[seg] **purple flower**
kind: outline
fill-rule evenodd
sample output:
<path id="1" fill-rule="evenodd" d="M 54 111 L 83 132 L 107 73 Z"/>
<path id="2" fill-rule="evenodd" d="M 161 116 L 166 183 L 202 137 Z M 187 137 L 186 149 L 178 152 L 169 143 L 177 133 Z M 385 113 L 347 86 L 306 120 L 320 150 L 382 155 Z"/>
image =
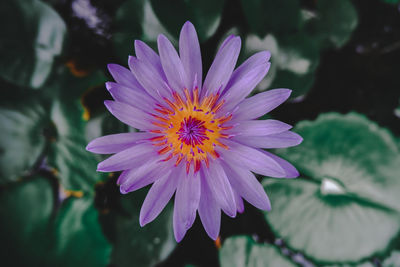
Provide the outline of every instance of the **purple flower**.
<path id="1" fill-rule="evenodd" d="M 136 57 L 129 56 L 129 69 L 113 64 L 108 65 L 109 70 L 116 82 L 107 82 L 106 86 L 115 101 L 105 101 L 106 107 L 117 119 L 140 131 L 104 136 L 93 140 L 87 147 L 88 151 L 101 154 L 116 154 L 99 163 L 97 170 L 103 172 L 123 171 L 117 182 L 120 186 L 120 191 L 124 194 L 152 184 L 140 211 L 140 225 L 144 226 L 156 218 L 175 193 L 173 223 L 175 238 L 179 243 L 194 222 L 197 210 L 208 235 L 215 240 L 219 235 L 221 211 L 234 218 L 237 212 L 244 212 L 243 199 L 262 210 L 270 210 L 270 202 L 263 188 L 252 172 L 271 177 L 292 178 L 299 176 L 297 170 L 286 161 L 262 149 L 287 147 L 299 144 L 303 140 L 300 136 L 290 131 L 291 126 L 276 120 L 255 120 L 285 101 L 292 91 L 286 89 L 270 90 L 245 99 L 268 72 L 270 53 L 266 51 L 255 54 L 234 70 L 241 46 L 241 38 L 231 35 L 223 42 L 203 82 L 201 54 L 195 27 L 187 21 L 181 30 L 179 42 L 179 55 L 166 37 L 161 34 L 158 39 L 159 55 L 143 42 L 135 41 Z"/>

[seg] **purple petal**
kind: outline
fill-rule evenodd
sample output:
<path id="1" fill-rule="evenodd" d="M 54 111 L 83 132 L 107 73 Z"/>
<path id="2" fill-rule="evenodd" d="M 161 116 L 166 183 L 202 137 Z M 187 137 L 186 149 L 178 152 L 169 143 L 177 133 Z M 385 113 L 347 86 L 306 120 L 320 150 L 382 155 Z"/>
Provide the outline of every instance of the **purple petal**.
<path id="1" fill-rule="evenodd" d="M 135 40 L 135 49 L 136 57 L 141 60 L 149 62 L 154 68 L 158 73 L 159 76 L 166 80 L 166 77 L 162 67 L 160 58 L 158 54 L 151 48 L 146 44 L 143 42 L 139 40 Z"/>
<path id="2" fill-rule="evenodd" d="M 227 215 L 231 217 L 236 217 L 236 206 L 231 186 L 227 177 L 223 169 L 218 162 L 211 161 L 209 167 L 203 169 L 205 179 L 218 204 Z"/>
<path id="3" fill-rule="evenodd" d="M 236 64 L 237 59 L 239 55 L 241 45 L 241 41 L 239 37 L 232 37 L 234 38 L 227 37 L 229 38 L 220 48 L 207 74 L 203 87 L 202 91 L 202 95 L 215 93 L 219 90 L 223 90 L 227 84 L 230 78 Z"/>
<path id="4" fill-rule="evenodd" d="M 255 149 L 238 143 L 233 141 L 227 140 L 223 140 L 224 144 L 226 144 L 229 148 L 228 150 L 224 149 L 217 148 L 218 152 L 223 155 L 224 160 L 228 161 L 243 167 L 247 168 L 256 173 L 267 176 L 278 177 L 286 177 L 286 172 L 282 168 L 275 160 L 261 152 Z"/>
<path id="5" fill-rule="evenodd" d="M 192 225 L 196 216 L 196 211 L 198 207 L 200 199 L 200 179 L 198 174 L 194 175 L 192 171 L 188 174 L 185 173 L 185 169 L 182 164 L 177 166 L 179 173 L 177 174 L 179 181 L 175 196 L 174 208 L 173 221 L 174 233 L 176 241 L 179 242 L 182 240 L 187 231 Z"/>
<path id="6" fill-rule="evenodd" d="M 287 100 L 290 95 L 292 91 L 288 89 L 275 89 L 260 93 L 255 95 L 242 101 L 238 106 L 238 108 L 234 115 L 233 120 L 245 120 L 254 119 L 259 117 L 269 112 Z"/>
<path id="7" fill-rule="evenodd" d="M 140 83 L 143 87 L 150 95 L 156 99 L 158 99 L 161 97 L 170 97 L 171 91 L 166 82 L 158 73 L 156 69 L 149 62 L 138 59 L 134 57 L 130 56 L 128 62 L 130 68 Z"/>
<path id="8" fill-rule="evenodd" d="M 235 136 L 231 139 L 245 145 L 258 148 L 283 148 L 288 147 L 295 146 L 299 144 L 303 141 L 303 138 L 296 133 L 289 131 L 271 135 L 263 136 L 255 136 L 250 138 L 246 136 Z"/>
<path id="9" fill-rule="evenodd" d="M 133 90 L 131 88 L 115 83 L 111 82 L 107 82 L 106 87 L 109 91 L 113 98 L 117 101 L 125 103 L 145 111 L 149 110 L 149 108 L 153 107 L 157 101 L 153 98 L 145 91 Z"/>
<path id="10" fill-rule="evenodd" d="M 286 174 L 284 178 L 295 178 L 299 176 L 299 173 L 295 167 L 287 161 L 271 153 L 260 149 L 259 151 L 272 158 L 281 165 L 282 169 L 284 170 Z"/>
<path id="11" fill-rule="evenodd" d="M 208 235 L 214 240 L 216 240 L 219 234 L 220 229 L 221 217 L 221 212 L 217 202 L 212 192 L 209 187 L 205 177 L 203 173 L 201 173 L 201 194 L 199 206 L 198 210 L 200 218 L 205 229 Z"/>
<path id="12" fill-rule="evenodd" d="M 185 70 L 179 57 L 175 49 L 169 40 L 163 35 L 159 35 L 158 40 L 158 48 L 160 55 L 161 62 L 169 84 L 173 89 L 183 95 L 183 88 L 190 88 L 194 81 L 189 82 Z"/>
<path id="13" fill-rule="evenodd" d="M 107 66 L 109 71 L 113 77 L 116 82 L 128 87 L 134 88 L 143 89 L 131 71 L 119 65 L 115 64 L 108 64 Z"/>
<path id="14" fill-rule="evenodd" d="M 110 157 L 103 161 L 98 164 L 97 171 L 106 172 L 120 171 L 132 168 L 144 163 L 151 157 L 155 157 L 156 153 L 155 149 L 151 144 L 145 143 L 137 144 L 132 147 L 122 151 Z"/>
<path id="15" fill-rule="evenodd" d="M 179 44 L 179 52 L 183 67 L 186 71 L 187 78 L 189 83 L 193 83 L 196 78 L 198 82 L 198 87 L 201 88 L 202 78 L 202 61 L 201 56 L 200 47 L 196 31 L 192 23 L 187 21 L 182 28 L 180 35 Z"/>
<path id="16" fill-rule="evenodd" d="M 166 163 L 161 161 L 156 157 L 152 157 L 154 158 L 149 158 L 146 162 L 131 169 L 126 171 L 123 171 L 118 180 L 117 184 L 121 185 L 120 188 L 121 193 L 124 194 L 137 190 L 152 183 L 165 176 L 169 174 L 172 168 L 171 164 Z"/>
<path id="17" fill-rule="evenodd" d="M 126 149 L 135 144 L 139 141 L 153 137 L 154 135 L 150 133 L 138 132 L 133 133 L 126 133 L 114 134 L 100 137 L 93 140 L 87 145 L 86 150 L 87 150 L 93 153 L 102 154 L 109 154 L 121 152 L 121 151 Z"/>
<path id="18" fill-rule="evenodd" d="M 151 121 L 153 118 L 148 114 L 143 111 L 124 103 L 107 100 L 104 103 L 108 110 L 118 119 L 124 123 L 132 127 L 137 129 L 146 130 L 152 127 Z"/>
<path id="19" fill-rule="evenodd" d="M 177 187 L 179 179 L 183 177 L 176 176 L 176 171 L 172 171 L 171 175 L 166 175 L 162 178 L 158 179 L 152 186 L 147 195 L 141 208 L 139 221 L 142 227 L 148 223 L 152 221 L 157 217 L 167 204 L 171 198 Z"/>
<path id="20" fill-rule="evenodd" d="M 263 136 L 267 135 L 280 133 L 288 130 L 292 128 L 292 126 L 277 120 L 270 119 L 268 120 L 258 120 L 246 121 L 242 121 L 232 129 L 225 132 L 229 133 L 227 134 L 232 134 L 240 136 Z"/>
<path id="21" fill-rule="evenodd" d="M 244 212 L 244 204 L 243 200 L 238 193 L 234 190 L 233 191 L 234 196 L 237 209 L 237 212 L 242 213 Z"/>
<path id="22" fill-rule="evenodd" d="M 271 206 L 267 195 L 262 186 L 251 172 L 243 168 L 241 168 L 227 162 L 223 166 L 226 173 L 232 186 L 237 193 L 245 199 L 251 204 L 256 207 L 263 210 L 270 210 Z"/>

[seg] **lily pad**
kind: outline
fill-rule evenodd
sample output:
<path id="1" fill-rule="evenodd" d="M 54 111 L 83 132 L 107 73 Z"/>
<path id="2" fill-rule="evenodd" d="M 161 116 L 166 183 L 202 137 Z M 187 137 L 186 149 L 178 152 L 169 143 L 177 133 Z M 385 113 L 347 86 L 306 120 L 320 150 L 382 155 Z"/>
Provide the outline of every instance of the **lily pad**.
<path id="1" fill-rule="evenodd" d="M 317 2 L 317 12 L 316 19 L 312 23 L 312 29 L 314 29 L 314 36 L 322 42 L 322 47 L 327 47 L 332 46 L 336 48 L 342 47 L 350 38 L 352 33 L 358 25 L 358 17 L 357 12 L 353 4 L 348 0 L 338 0 L 336 1 L 322 0 Z"/>
<path id="2" fill-rule="evenodd" d="M 84 118 L 84 110 L 79 98 L 89 87 L 104 83 L 105 77 L 101 74 L 95 72 L 92 76 L 81 78 L 76 78 L 66 74 L 60 77 L 59 83 L 62 84 L 62 88 L 56 88 L 59 93 L 52 105 L 50 117 L 55 129 L 55 135 L 51 140 L 48 157 L 48 164 L 55 168 L 57 176 L 59 177 L 64 188 L 70 190 L 82 190 L 88 192 L 94 192 L 94 184 L 102 179 L 104 176 L 96 172 L 96 167 L 98 162 L 93 154 L 86 151 L 85 148 L 87 144 L 85 137 L 86 127 L 87 123 Z"/>
<path id="3" fill-rule="evenodd" d="M 241 0 L 244 13 L 251 30 L 262 38 L 268 33 L 274 33 L 278 35 L 292 33 L 297 31 L 301 25 L 300 1 L 296 0 L 265 1 L 259 0 Z"/>
<path id="4" fill-rule="evenodd" d="M 66 34 L 66 25 L 60 16 L 48 5 L 38 0 L 3 0 L 0 5 L 0 45 L 0 55 L 1 59 L 0 68 L 0 76 L 9 81 L 16 84 L 33 88 L 38 88 L 42 86 L 50 74 L 55 57 L 61 53 L 63 44 Z"/>
<path id="5" fill-rule="evenodd" d="M 192 22 L 196 28 L 199 39 L 202 42 L 206 40 L 212 36 L 218 28 L 220 21 L 225 0 L 178 0 L 174 1 L 150 0 L 152 8 L 162 24 L 174 37 L 178 37 L 182 26 L 188 20 Z"/>
<path id="6" fill-rule="evenodd" d="M 294 267 L 298 265 L 293 263 L 287 258 L 281 254 L 278 248 L 270 244 L 260 244 L 255 242 L 251 237 L 247 236 L 234 236 L 236 237 L 231 237 L 225 240 L 221 249 L 219 253 L 219 256 L 221 267 L 229 267 L 233 266 L 240 267 L 267 266 Z"/>
<path id="7" fill-rule="evenodd" d="M 283 238 L 289 247 L 302 252 L 307 256 L 321 263 L 357 262 L 363 259 L 386 252 L 390 243 L 400 231 L 400 194 L 400 180 L 398 175 L 400 171 L 400 155 L 394 138 L 387 130 L 383 129 L 363 116 L 355 113 L 344 115 L 331 113 L 322 115 L 315 121 L 300 122 L 294 129 L 304 138 L 303 143 L 295 148 L 278 150 L 279 154 L 294 164 L 300 172 L 302 177 L 296 180 L 265 181 L 264 185 L 272 203 L 272 211 L 264 214 L 276 235 Z"/>
<path id="8" fill-rule="evenodd" d="M 44 127 L 48 122 L 45 115 L 47 107 L 40 95 L 35 91 L 31 91 L 27 93 L 26 89 L 20 88 L 7 84 L 2 83 L 1 86 L 5 91 L 10 90 L 10 93 L 0 101 L 0 122 L 2 129 L 0 132 L 0 184 L 7 182 L 14 181 L 23 175 L 29 173 L 31 169 L 38 161 L 40 156 L 44 152 L 45 144 Z"/>
<path id="9" fill-rule="evenodd" d="M 176 247 L 176 242 L 173 236 L 172 227 L 172 206 L 170 203 L 155 220 L 144 227 L 140 227 L 139 222 L 139 213 L 146 189 L 141 189 L 140 191 L 126 195 L 120 196 L 123 210 L 123 214 L 113 211 L 106 215 L 110 225 L 106 226 L 113 233 L 111 238 L 113 245 L 113 249 L 111 257 L 111 263 L 121 267 L 131 266 L 133 262 L 135 266 L 142 267 L 153 266 L 157 263 L 165 259 L 172 251 Z"/>
<path id="10" fill-rule="evenodd" d="M 98 219 L 98 212 L 94 207 L 92 199 L 84 197 L 82 198 L 70 198 L 65 201 L 62 206 L 54 223 L 54 232 L 55 236 L 54 243 L 52 247 L 52 257 L 51 261 L 54 262 L 54 266 L 108 266 L 110 259 L 111 247 L 102 232 Z"/>
<path id="11" fill-rule="evenodd" d="M 0 190 L 0 222 L 1 220 L 0 235 L 1 239 L 7 248 L 0 250 L 0 254 L 3 266 L 39 266 L 43 264 L 46 259 L 42 256 L 47 254 L 48 238 L 48 228 L 53 209 L 54 197 L 52 188 L 49 181 L 39 176 L 29 178 L 24 181 L 11 184 Z"/>

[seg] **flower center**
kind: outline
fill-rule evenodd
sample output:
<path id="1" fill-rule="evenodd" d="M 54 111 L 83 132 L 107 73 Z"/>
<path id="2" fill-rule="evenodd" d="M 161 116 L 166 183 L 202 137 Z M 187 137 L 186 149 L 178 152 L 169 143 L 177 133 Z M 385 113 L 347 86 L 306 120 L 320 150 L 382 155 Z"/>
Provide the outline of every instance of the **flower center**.
<path id="1" fill-rule="evenodd" d="M 177 166 L 181 161 L 186 160 L 186 170 L 188 173 L 192 163 L 196 173 L 199 169 L 203 161 L 208 167 L 209 161 L 208 157 L 218 158 L 219 156 L 215 149 L 216 146 L 220 146 L 226 149 L 229 148 L 220 142 L 220 138 L 226 138 L 230 137 L 223 131 L 232 128 L 222 125 L 232 118 L 232 115 L 228 116 L 217 116 L 216 113 L 222 107 L 223 102 L 217 103 L 219 96 L 218 94 L 203 97 L 202 101 L 199 100 L 199 94 L 198 89 L 194 90 L 193 97 L 186 88 L 185 91 L 185 100 L 177 93 L 173 93 L 174 102 L 165 97 L 166 106 L 159 105 L 156 109 L 158 115 L 152 115 L 158 120 L 152 123 L 159 128 L 156 130 L 151 130 L 151 132 L 160 134 L 158 136 L 151 138 L 153 145 L 161 147 L 158 153 L 167 156 L 164 161 L 174 158 L 176 159 L 175 165 Z"/>

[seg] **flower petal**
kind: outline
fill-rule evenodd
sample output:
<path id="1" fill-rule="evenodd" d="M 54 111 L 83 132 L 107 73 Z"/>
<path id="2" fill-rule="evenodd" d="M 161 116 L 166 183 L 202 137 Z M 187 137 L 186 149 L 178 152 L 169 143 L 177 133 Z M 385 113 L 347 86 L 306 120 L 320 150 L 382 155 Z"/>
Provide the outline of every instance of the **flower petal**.
<path id="1" fill-rule="evenodd" d="M 265 92 L 259 93 L 251 97 L 244 100 L 239 104 L 236 112 L 234 112 L 233 120 L 244 120 L 255 119 L 269 112 L 287 100 L 290 95 L 292 91 L 288 89 L 276 89 L 270 90 Z"/>
<path id="2" fill-rule="evenodd" d="M 135 40 L 135 44 L 134 42 L 136 57 L 139 59 L 150 63 L 158 73 L 159 76 L 166 80 L 166 77 L 162 67 L 160 58 L 158 54 L 151 48 L 146 44 L 143 42 L 139 40 Z"/>
<path id="3" fill-rule="evenodd" d="M 241 168 L 227 162 L 224 162 L 223 166 L 226 173 L 232 186 L 238 194 L 248 201 L 252 205 L 262 210 L 270 210 L 271 206 L 267 195 L 262 186 L 251 172 L 243 168 Z"/>
<path id="4" fill-rule="evenodd" d="M 233 191 L 233 192 L 235 200 L 237 211 L 237 212 L 242 213 L 244 212 L 244 204 L 243 200 L 239 194 L 234 190 Z"/>
<path id="5" fill-rule="evenodd" d="M 134 74 L 136 78 L 147 92 L 150 95 L 156 99 L 158 99 L 161 97 L 169 97 L 171 93 L 171 90 L 168 85 L 166 80 L 165 80 L 160 76 L 155 68 L 151 64 L 146 61 L 141 60 L 134 57 L 130 56 L 128 62 L 130 68 Z"/>
<path id="6" fill-rule="evenodd" d="M 124 103 L 107 100 L 104 103 L 108 110 L 118 119 L 124 123 L 132 127 L 137 129 L 146 130 L 152 127 L 151 121 L 153 118 L 148 114 L 143 111 Z"/>
<path id="7" fill-rule="evenodd" d="M 192 23 L 187 21 L 182 28 L 180 33 L 179 44 L 179 52 L 183 67 L 185 70 L 188 78 L 188 82 L 193 84 L 196 78 L 198 87 L 201 88 L 202 80 L 202 63 L 200 47 L 196 31 Z M 188 85 L 191 86 L 191 84 Z"/>
<path id="8" fill-rule="evenodd" d="M 202 91 L 202 95 L 215 93 L 219 90 L 223 90 L 227 84 L 230 78 L 236 64 L 237 59 L 239 55 L 241 45 L 241 41 L 239 37 L 227 37 L 229 38 L 220 48 L 209 70 L 205 79 Z"/>
<path id="9" fill-rule="evenodd" d="M 154 148 L 151 144 L 145 143 L 135 145 L 112 156 L 103 161 L 98 164 L 97 171 L 106 172 L 120 171 L 132 168 L 142 164 L 156 155 Z"/>
<path id="10" fill-rule="evenodd" d="M 167 204 L 171 198 L 175 191 L 177 187 L 179 179 L 183 177 L 176 176 L 176 172 L 172 171 L 171 175 L 164 175 L 164 177 L 159 179 L 153 184 L 148 193 L 141 208 L 139 222 L 142 227 L 148 223 L 154 220 L 161 212 Z"/>
<path id="11" fill-rule="evenodd" d="M 261 152 L 270 157 L 280 164 L 282 168 L 285 172 L 286 173 L 285 178 L 297 178 L 299 175 L 299 173 L 295 167 L 287 161 L 269 152 L 262 150 L 258 150 Z"/>
<path id="12" fill-rule="evenodd" d="M 133 90 L 130 88 L 119 84 L 111 82 L 107 82 L 106 87 L 112 96 L 116 101 L 122 102 L 145 111 L 149 110 L 149 107 L 153 107 L 157 101 L 153 98 L 145 91 Z"/>
<path id="13" fill-rule="evenodd" d="M 176 91 L 183 95 L 183 88 L 190 88 L 192 84 L 189 83 L 186 73 L 178 54 L 173 46 L 169 40 L 163 35 L 159 35 L 158 40 L 158 48 L 163 69 L 168 81 L 169 85 Z"/>
<path id="14" fill-rule="evenodd" d="M 231 186 L 224 170 L 220 165 L 219 162 L 215 162 L 214 160 L 210 162 L 209 167 L 203 169 L 205 179 L 218 204 L 227 215 L 231 217 L 236 217 L 236 206 Z"/>
<path id="15" fill-rule="evenodd" d="M 298 145 L 303 141 L 302 137 L 296 133 L 290 131 L 286 131 L 281 133 L 263 136 L 256 136 L 249 138 L 246 136 L 235 136 L 231 139 L 245 145 L 257 148 L 284 148 Z"/>
<path id="16" fill-rule="evenodd" d="M 223 140 L 223 143 L 229 147 L 228 150 L 217 147 L 218 152 L 223 155 L 224 160 L 228 161 L 243 167 L 247 168 L 256 173 L 267 176 L 276 177 L 285 177 L 286 173 L 283 169 L 280 164 L 270 157 L 255 149 L 238 143 L 233 141 L 227 140 Z"/>
<path id="17" fill-rule="evenodd" d="M 235 126 L 231 129 L 225 132 L 231 134 L 241 136 L 263 136 L 271 134 L 275 134 L 283 132 L 288 130 L 292 128 L 292 126 L 277 120 L 270 119 L 266 120 L 261 120 L 243 121 L 239 122 L 239 124 Z"/>
<path id="18" fill-rule="evenodd" d="M 142 89 L 142 87 L 137 80 L 131 71 L 117 64 L 108 64 L 107 66 L 109 71 L 113 77 L 116 82 L 128 87 Z"/>
<path id="19" fill-rule="evenodd" d="M 139 141 L 150 138 L 155 135 L 150 133 L 138 132 L 133 133 L 125 133 L 115 134 L 99 137 L 93 140 L 87 145 L 86 150 L 87 150 L 93 153 L 102 154 L 108 154 L 117 153 L 130 147 L 135 144 Z"/>
<path id="20" fill-rule="evenodd" d="M 219 206 L 212 192 L 209 187 L 202 171 L 200 175 L 201 181 L 201 194 L 199 206 L 198 210 L 200 218 L 205 229 L 208 235 L 215 241 L 218 237 L 220 229 L 221 217 L 221 211 Z"/>
<path id="21" fill-rule="evenodd" d="M 196 211 L 198 207 L 200 199 L 200 185 L 201 187 L 200 178 L 198 174 L 199 173 L 193 174 L 193 170 L 188 173 L 190 174 L 186 174 L 181 171 L 181 173 L 179 176 L 179 183 L 176 191 L 175 198 L 173 219 L 173 223 L 176 242 L 180 242 L 182 240 L 186 232 L 192 225 L 195 219 L 196 215 Z M 183 170 L 183 164 L 177 167 Z"/>

